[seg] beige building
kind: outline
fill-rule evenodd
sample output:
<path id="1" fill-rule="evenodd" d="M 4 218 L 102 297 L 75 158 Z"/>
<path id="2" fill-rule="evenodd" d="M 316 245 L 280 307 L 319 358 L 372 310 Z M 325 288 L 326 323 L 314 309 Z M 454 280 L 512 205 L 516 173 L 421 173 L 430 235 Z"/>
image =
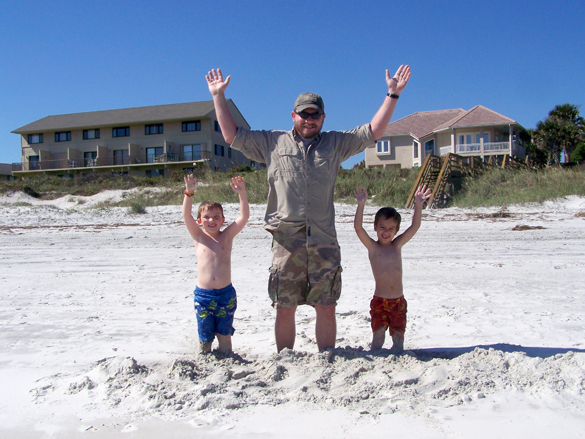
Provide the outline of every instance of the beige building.
<path id="1" fill-rule="evenodd" d="M 458 109 L 418 112 L 390 124 L 386 128 L 384 136 L 372 147 L 366 149 L 365 161 L 366 167 L 390 167 L 409 168 L 421 166 L 428 154 L 443 155 L 453 153 L 465 156 L 479 156 L 485 159 L 494 155 L 508 155 L 524 160 L 526 153 L 525 147 L 519 143 L 518 134 L 525 129 L 515 121 L 480 105 L 469 110 Z"/>
<path id="2" fill-rule="evenodd" d="M 48 116 L 12 131 L 21 136 L 22 163 L 12 167 L 13 176 L 23 176 L 42 173 L 68 177 L 76 174 L 92 172 L 123 174 L 138 176 L 169 176 L 174 171 L 189 172 L 199 166 L 206 166 L 215 171 L 224 171 L 236 165 L 256 165 L 241 153 L 231 148 L 223 139 L 215 114 L 213 101 L 195 102 L 69 114 Z M 231 99 L 228 104 L 237 126 L 250 127 Z"/>

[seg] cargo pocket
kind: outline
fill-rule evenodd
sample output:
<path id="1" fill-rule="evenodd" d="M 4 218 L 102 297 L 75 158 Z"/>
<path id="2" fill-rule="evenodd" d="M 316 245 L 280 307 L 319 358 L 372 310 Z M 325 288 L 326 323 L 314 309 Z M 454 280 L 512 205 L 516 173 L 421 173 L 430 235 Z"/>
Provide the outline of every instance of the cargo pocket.
<path id="1" fill-rule="evenodd" d="M 278 296 L 279 278 L 279 274 L 278 267 L 273 266 L 269 270 L 270 272 L 269 276 L 268 289 L 268 293 L 273 305 L 277 303 Z"/>
<path id="2" fill-rule="evenodd" d="M 335 300 L 336 301 L 340 299 L 342 285 L 341 274 L 343 270 L 341 266 L 341 264 L 337 269 L 334 276 L 332 283 L 332 285 L 330 295 L 331 299 Z"/>

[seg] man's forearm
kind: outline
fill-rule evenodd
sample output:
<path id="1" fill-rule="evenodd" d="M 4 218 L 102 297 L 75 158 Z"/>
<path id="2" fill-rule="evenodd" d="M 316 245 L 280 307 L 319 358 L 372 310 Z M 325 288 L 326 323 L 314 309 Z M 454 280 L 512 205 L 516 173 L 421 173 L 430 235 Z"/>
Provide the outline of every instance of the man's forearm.
<path id="1" fill-rule="evenodd" d="M 370 126 L 374 140 L 380 139 L 384 134 L 384 132 L 390 121 L 397 103 L 397 99 L 386 96 L 383 103 L 380 108 L 375 115 L 370 123 Z"/>
<path id="2" fill-rule="evenodd" d="M 237 131 L 237 126 L 230 111 L 224 94 L 220 93 L 213 96 L 214 105 L 218 122 L 219 123 L 224 140 L 230 144 L 232 143 L 236 135 Z"/>

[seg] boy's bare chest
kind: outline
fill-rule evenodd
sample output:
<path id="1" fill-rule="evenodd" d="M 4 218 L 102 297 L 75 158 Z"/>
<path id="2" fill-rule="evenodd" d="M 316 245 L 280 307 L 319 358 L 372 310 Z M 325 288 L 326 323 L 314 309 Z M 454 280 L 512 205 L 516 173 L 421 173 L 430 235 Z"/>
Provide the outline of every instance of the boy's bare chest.
<path id="1" fill-rule="evenodd" d="M 229 255 L 231 251 L 231 243 L 226 240 L 220 238 L 216 239 L 208 237 L 204 237 L 206 238 L 195 244 L 196 249 L 196 253 L 198 258 L 208 258 L 221 257 L 226 254 Z"/>
<path id="2" fill-rule="evenodd" d="M 400 268 L 401 264 L 401 252 L 399 248 L 392 246 L 375 246 L 369 253 L 369 257 L 371 264 L 380 267 L 391 267 Z"/>

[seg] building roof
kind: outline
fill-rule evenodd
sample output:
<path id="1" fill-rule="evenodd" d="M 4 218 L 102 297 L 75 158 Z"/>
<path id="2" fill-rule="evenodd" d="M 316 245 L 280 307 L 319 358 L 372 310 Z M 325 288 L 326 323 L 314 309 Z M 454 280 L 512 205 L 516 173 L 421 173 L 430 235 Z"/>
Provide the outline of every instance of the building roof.
<path id="1" fill-rule="evenodd" d="M 455 128 L 517 124 L 517 122 L 511 119 L 480 105 L 478 105 L 467 111 L 460 109 L 442 110 L 422 112 L 418 112 L 389 124 L 385 131 L 385 136 L 410 135 L 416 139 L 420 139 L 434 132 Z"/>
<path id="2" fill-rule="evenodd" d="M 150 106 L 77 113 L 47 116 L 12 131 L 14 133 L 21 134 L 48 131 L 67 130 L 85 128 L 93 128 L 136 124 L 196 119 L 201 118 L 210 118 L 214 111 L 214 105 L 212 100 L 206 101 Z M 239 112 L 232 100 L 228 99 L 229 106 Z"/>
<path id="3" fill-rule="evenodd" d="M 445 110 L 418 112 L 391 123 L 386 128 L 385 135 L 410 135 L 416 138 L 421 138 L 433 132 L 437 126 L 440 126 L 466 112 L 462 109 L 452 109 L 450 110 Z"/>
<path id="4" fill-rule="evenodd" d="M 480 105 L 478 105 L 463 114 L 440 126 L 436 127 L 434 131 L 440 131 L 444 129 L 455 128 L 484 126 L 517 124 L 516 120 L 511 119 L 496 112 Z"/>

